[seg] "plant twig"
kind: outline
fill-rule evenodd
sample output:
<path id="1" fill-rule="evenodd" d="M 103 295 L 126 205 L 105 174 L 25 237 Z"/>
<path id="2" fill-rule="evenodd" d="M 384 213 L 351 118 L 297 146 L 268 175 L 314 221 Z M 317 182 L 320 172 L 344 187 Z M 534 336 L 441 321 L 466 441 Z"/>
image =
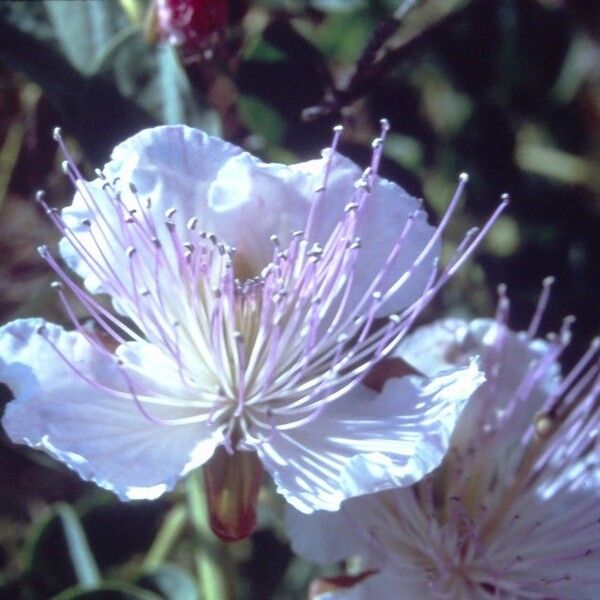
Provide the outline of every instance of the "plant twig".
<path id="1" fill-rule="evenodd" d="M 305 109 L 302 114 L 303 119 L 309 121 L 328 115 L 336 114 L 366 94 L 373 88 L 375 81 L 384 76 L 404 60 L 427 47 L 434 38 L 457 22 L 463 19 L 478 3 L 474 0 L 466 6 L 446 15 L 433 24 L 399 46 L 386 51 L 379 59 L 379 55 L 383 50 L 384 46 L 397 31 L 402 23 L 402 19 L 413 6 L 409 3 L 405 10 L 399 11 L 392 18 L 382 21 L 377 27 L 373 35 L 361 54 L 356 64 L 354 73 L 347 85 L 342 88 L 332 88 L 320 104 Z"/>

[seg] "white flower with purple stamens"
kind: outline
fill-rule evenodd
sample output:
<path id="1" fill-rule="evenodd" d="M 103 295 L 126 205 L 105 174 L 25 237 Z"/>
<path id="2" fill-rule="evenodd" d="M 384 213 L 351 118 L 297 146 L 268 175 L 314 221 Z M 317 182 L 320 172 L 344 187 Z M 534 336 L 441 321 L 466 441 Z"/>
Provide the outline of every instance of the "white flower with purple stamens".
<path id="1" fill-rule="evenodd" d="M 254 497 L 261 470 L 257 457 L 273 476 L 280 492 L 300 510 L 336 510 L 344 497 L 415 482 L 438 465 L 447 448 L 447 440 L 463 404 L 482 380 L 475 364 L 433 380 L 409 376 L 393 383 L 394 393 L 377 394 L 359 383 L 365 372 L 396 345 L 437 290 L 468 257 L 502 209 L 502 204 L 482 231 L 469 234 L 444 272 L 437 270 L 438 242 L 465 185 L 464 176 L 437 231 L 429 225 L 418 201 L 376 174 L 384 139 L 375 140 L 371 167 L 364 173 L 335 151 L 341 128 L 322 159 L 290 166 L 264 163 L 233 145 L 184 126 L 148 128 L 116 147 L 111 160 L 92 182 L 85 182 L 56 132 L 56 138 L 66 155 L 65 170 L 77 190 L 72 204 L 60 213 L 46 206 L 42 194 L 37 197 L 64 236 L 59 247 L 65 261 L 85 282 L 81 288 L 45 247 L 39 251 L 63 281 L 56 287 L 76 330 L 70 332 L 38 320 L 17 321 L 3 327 L 0 341 L 1 377 L 16 394 L 2 421 L 11 439 L 44 449 L 90 479 L 128 499 L 155 497 L 175 484 L 179 477 L 217 456 L 218 468 L 206 470 L 209 487 L 242 489 Z M 80 324 L 64 293 L 70 289 L 104 332 L 101 337 Z M 115 312 L 109 310 L 93 294 L 110 295 Z"/>
<path id="2" fill-rule="evenodd" d="M 339 513 L 289 514 L 288 525 L 296 551 L 321 562 L 336 561 L 354 554 L 363 555 L 363 575 L 346 580 L 347 588 L 326 579 L 315 583 L 314 599 L 333 600 L 396 599 L 400 589 L 405 600 L 490 600 L 495 599 L 580 600 L 596 598 L 600 585 L 598 558 L 600 554 L 600 461 L 599 450 L 600 340 L 596 340 L 568 375 L 561 377 L 557 359 L 569 340 L 569 318 L 558 335 L 543 341 L 534 337 L 549 289 L 549 281 L 528 332 L 514 333 L 505 326 L 508 302 L 502 292 L 497 319 L 472 321 L 446 320 L 421 329 L 405 339 L 396 353 L 427 373 L 456 367 L 474 353 L 480 354 L 487 379 L 470 400 L 453 433 L 449 453 L 438 470 L 410 488 L 385 491 L 345 501 Z"/>

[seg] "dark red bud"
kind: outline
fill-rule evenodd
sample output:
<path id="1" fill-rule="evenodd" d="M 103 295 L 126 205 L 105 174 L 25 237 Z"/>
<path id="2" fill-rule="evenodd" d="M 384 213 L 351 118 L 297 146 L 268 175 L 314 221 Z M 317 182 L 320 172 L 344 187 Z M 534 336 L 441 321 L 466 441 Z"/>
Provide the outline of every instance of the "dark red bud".
<path id="1" fill-rule="evenodd" d="M 157 7 L 158 27 L 162 38 L 172 44 L 185 47 L 190 50 L 198 50 L 212 44 L 215 37 L 222 35 L 228 24 L 229 12 L 229 0 L 157 0 Z"/>
<path id="2" fill-rule="evenodd" d="M 262 465 L 255 452 L 235 450 L 231 455 L 223 447 L 219 447 L 209 461 L 204 465 L 203 470 L 209 514 L 209 520 L 212 531 L 221 539 L 225 541 L 236 541 L 246 538 L 254 531 L 256 524 L 256 511 L 258 496 L 264 473 Z"/>

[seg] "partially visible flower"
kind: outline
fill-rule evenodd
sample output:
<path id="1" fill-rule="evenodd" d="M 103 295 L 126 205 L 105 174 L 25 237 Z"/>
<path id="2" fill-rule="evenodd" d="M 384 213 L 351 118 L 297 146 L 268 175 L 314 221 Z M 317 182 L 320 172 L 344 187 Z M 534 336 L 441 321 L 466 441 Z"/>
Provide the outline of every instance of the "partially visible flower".
<path id="1" fill-rule="evenodd" d="M 376 139 L 371 167 L 363 172 L 335 151 L 340 129 L 322 159 L 291 166 L 264 163 L 238 148 L 197 130 L 178 126 L 145 130 L 116 147 L 111 160 L 91 183 L 82 178 L 57 132 L 56 137 L 68 159 L 63 166 L 77 190 L 73 203 L 59 214 L 37 197 L 64 236 L 59 246 L 64 260 L 84 281 L 84 291 L 45 247 L 39 251 L 63 281 L 55 285 L 76 330 L 70 332 L 36 319 L 14 321 L 0 330 L 0 376 L 17 397 L 8 407 L 2 422 L 11 439 L 45 450 L 91 480 L 127 499 L 157 497 L 192 469 L 204 464 L 216 531 L 228 539 L 247 535 L 253 528 L 253 509 L 261 473 L 259 458 L 288 500 L 301 511 L 335 510 L 345 497 L 415 482 L 440 464 L 460 408 L 483 379 L 474 363 L 430 379 L 416 376 L 392 379 L 380 394 L 360 384 L 362 376 L 397 344 L 437 290 L 468 257 L 504 205 L 479 234 L 469 235 L 443 273 L 437 270 L 438 242 L 465 185 L 464 176 L 437 231 L 427 223 L 419 202 L 376 174 L 384 140 Z M 102 336 L 79 323 L 62 288 L 69 287 L 102 330 Z M 108 294 L 119 317 L 106 309 L 92 294 Z"/>
<path id="2" fill-rule="evenodd" d="M 458 366 L 471 354 L 479 353 L 488 379 L 473 396 L 456 426 L 448 455 L 438 470 L 411 488 L 391 490 L 345 501 L 339 513 L 317 513 L 308 517 L 290 513 L 290 532 L 296 551 L 321 562 L 339 560 L 352 554 L 363 555 L 365 576 L 360 579 L 322 581 L 315 585 L 313 597 L 321 600 L 420 599 L 475 600 L 497 599 L 580 600 L 596 598 L 600 585 L 598 559 L 600 552 L 600 474 L 599 470 L 600 376 L 597 340 L 570 373 L 563 378 L 556 360 L 569 340 L 568 319 L 559 334 L 548 341 L 533 338 L 541 312 L 541 305 L 528 333 L 512 333 L 505 324 L 508 301 L 502 295 L 497 319 L 468 322 L 448 320 L 420 329 L 400 346 L 398 352 L 412 363 L 432 371 Z"/>
<path id="3" fill-rule="evenodd" d="M 157 17 L 159 33 L 165 40 L 174 45 L 183 47 L 186 52 L 198 52 L 213 45 L 219 38 L 223 37 L 227 25 L 229 13 L 229 0 L 157 0 Z"/>

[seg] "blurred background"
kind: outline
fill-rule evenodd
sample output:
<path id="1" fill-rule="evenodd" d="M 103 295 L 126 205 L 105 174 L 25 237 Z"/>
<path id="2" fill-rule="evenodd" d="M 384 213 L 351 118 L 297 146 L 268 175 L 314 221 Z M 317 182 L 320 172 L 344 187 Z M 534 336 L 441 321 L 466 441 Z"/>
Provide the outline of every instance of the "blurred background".
<path id="1" fill-rule="evenodd" d="M 599 331 L 600 197 L 600 4 L 583 0 L 191 0 L 52 0 L 0 3 L 0 323 L 22 316 L 41 316 L 61 324 L 67 321 L 49 287 L 52 276 L 35 247 L 56 242 L 59 236 L 32 198 L 43 187 L 50 204 L 59 208 L 71 202 L 72 192 L 60 169 L 61 159 L 51 135 L 58 124 L 86 174 L 106 163 L 114 145 L 144 127 L 165 123 L 185 123 L 231 140 L 268 161 L 291 163 L 314 158 L 330 142 L 335 123 L 346 125 L 340 150 L 366 167 L 382 116 L 391 122 L 381 173 L 424 200 L 433 222 L 439 220 L 463 170 L 471 175 L 465 201 L 446 238 L 448 255 L 468 228 L 483 223 L 507 191 L 513 202 L 473 259 L 449 284 L 423 318 L 427 321 L 444 315 L 489 316 L 494 312 L 497 285 L 506 282 L 512 303 L 511 322 L 515 328 L 527 327 L 544 276 L 557 277 L 541 332 L 555 331 L 565 315 L 575 314 L 574 339 L 563 359 L 568 367 Z M 267 485 L 261 497 L 260 528 L 249 540 L 224 547 L 195 527 L 188 494 L 178 491 L 157 502 L 123 504 L 42 455 L 0 440 L 0 598 L 245 599 L 306 599 L 308 586 L 323 571 L 291 555 L 282 526 L 282 502 Z M 86 581 L 106 581 L 102 592 L 85 593 Z M 11 394 L 4 388 L 0 408 Z"/>

